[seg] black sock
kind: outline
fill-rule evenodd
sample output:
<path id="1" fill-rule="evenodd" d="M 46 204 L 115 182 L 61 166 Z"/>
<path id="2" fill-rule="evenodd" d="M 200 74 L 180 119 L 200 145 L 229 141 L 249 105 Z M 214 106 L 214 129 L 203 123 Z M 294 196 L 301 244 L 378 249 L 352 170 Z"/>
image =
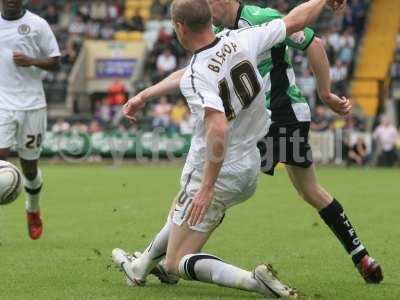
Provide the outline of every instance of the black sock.
<path id="1" fill-rule="evenodd" d="M 368 253 L 358 237 L 356 232 L 345 213 L 340 203 L 335 199 L 334 199 L 332 203 L 328 206 L 320 211 L 319 213 L 321 217 L 330 228 L 342 244 L 348 254 L 352 256 L 352 259 L 355 265 L 357 265 L 361 259 Z"/>

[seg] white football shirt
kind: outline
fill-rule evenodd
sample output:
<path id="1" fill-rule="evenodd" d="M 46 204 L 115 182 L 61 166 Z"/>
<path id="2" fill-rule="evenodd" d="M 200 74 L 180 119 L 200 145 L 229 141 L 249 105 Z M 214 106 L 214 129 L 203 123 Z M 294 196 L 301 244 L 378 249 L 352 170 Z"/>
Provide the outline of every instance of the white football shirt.
<path id="1" fill-rule="evenodd" d="M 42 80 L 42 70 L 35 67 L 20 67 L 16 66 L 13 60 L 13 52 L 20 52 L 28 56 L 35 58 L 43 58 L 56 57 L 60 56 L 60 51 L 55 37 L 48 23 L 42 18 L 28 11 L 19 20 L 7 20 L 0 16 L 0 109 L 21 111 L 38 109 L 46 107 L 46 103 Z"/>
<path id="2" fill-rule="evenodd" d="M 206 147 L 204 115 L 205 108 L 211 108 L 225 113 L 230 124 L 230 129 L 228 145 L 224 162 L 225 165 L 237 162 L 254 150 L 257 143 L 266 133 L 267 116 L 264 104 L 265 97 L 262 77 L 257 69 L 257 57 L 263 52 L 284 41 L 286 37 L 286 24 L 279 19 L 264 25 L 232 31 L 223 31 L 212 44 L 195 52 L 180 83 L 181 91 L 187 101 L 195 120 L 195 128 L 187 161 L 191 166 L 197 169 L 202 169 L 204 165 Z"/>

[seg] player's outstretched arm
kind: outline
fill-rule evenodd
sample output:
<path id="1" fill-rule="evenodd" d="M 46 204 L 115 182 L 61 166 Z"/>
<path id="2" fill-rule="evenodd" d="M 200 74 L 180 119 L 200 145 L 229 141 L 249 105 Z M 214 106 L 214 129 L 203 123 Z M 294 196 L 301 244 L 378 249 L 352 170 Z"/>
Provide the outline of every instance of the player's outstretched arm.
<path id="1" fill-rule="evenodd" d="M 134 116 L 145 104 L 147 102 L 165 95 L 175 92 L 179 90 L 180 81 L 183 76 L 185 69 L 181 69 L 171 74 L 167 77 L 158 83 L 144 90 L 137 95 L 132 98 L 125 104 L 123 112 L 126 118 L 133 120 L 135 120 Z"/>
<path id="2" fill-rule="evenodd" d="M 224 113 L 210 108 L 205 108 L 205 115 L 204 120 L 206 124 L 206 158 L 204 168 L 204 173 L 201 186 L 198 192 L 195 196 L 187 215 L 187 221 L 192 226 L 196 225 L 202 222 L 204 216 L 212 201 L 214 193 L 214 187 L 224 161 L 225 155 L 227 136 L 228 138 L 229 127 L 228 122 Z"/>
<path id="3" fill-rule="evenodd" d="M 331 86 L 330 67 L 329 62 L 324 46 L 322 42 L 319 38 L 315 38 L 313 42 L 307 50 L 308 59 L 316 79 L 317 83 L 317 89 L 320 97 L 325 104 L 333 111 L 338 114 L 343 116 L 348 114 L 351 110 L 351 105 L 349 100 L 345 98 L 341 98 L 331 92 Z"/>
<path id="4" fill-rule="evenodd" d="M 307 2 L 300 5 L 295 8 L 286 16 L 283 19 L 286 25 L 287 37 L 303 29 L 307 26 L 315 22 L 325 5 L 329 5 L 333 9 L 337 9 L 341 7 L 341 6 L 342 0 L 311 0 Z"/>

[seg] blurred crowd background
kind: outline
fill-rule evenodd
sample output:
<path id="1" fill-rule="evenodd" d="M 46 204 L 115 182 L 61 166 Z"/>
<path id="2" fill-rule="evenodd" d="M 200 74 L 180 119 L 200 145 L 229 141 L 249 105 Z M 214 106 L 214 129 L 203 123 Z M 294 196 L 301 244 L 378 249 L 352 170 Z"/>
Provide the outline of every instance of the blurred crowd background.
<path id="1" fill-rule="evenodd" d="M 144 0 L 149 3 L 147 9 L 127 7 L 127 1 L 114 1 L 32 0 L 29 5 L 30 9 L 42 16 L 49 22 L 55 33 L 62 49 L 62 69 L 57 73 L 46 73 L 44 81 L 49 103 L 56 102 L 66 97 L 68 88 L 69 76 L 85 40 L 108 40 L 117 39 L 126 32 L 135 32 L 152 39 L 152 43 L 147 43 L 145 60 L 143 64 L 143 74 L 128 85 L 117 77 L 106 87 L 106 92 L 98 93 L 91 98 L 92 103 L 90 113 L 84 112 L 76 103 L 70 116 L 51 118 L 49 130 L 55 133 L 63 132 L 72 128 L 89 133 L 93 133 L 116 129 L 133 133 L 139 130 L 149 131 L 156 127 L 160 127 L 170 134 L 190 134 L 194 126 L 184 99 L 179 95 L 171 95 L 160 99 L 153 104 L 146 107 L 137 124 L 130 124 L 121 117 L 121 107 L 131 95 L 164 78 L 174 71 L 185 66 L 190 57 L 178 44 L 169 21 L 169 7 L 172 0 Z M 397 156 L 398 132 L 391 120 L 378 114 L 372 127 L 356 99 L 352 99 L 354 109 L 352 115 L 341 119 L 329 111 L 320 100 L 316 91 L 316 84 L 304 53 L 300 51 L 291 51 L 298 85 L 309 100 L 313 115 L 311 129 L 317 133 L 340 130 L 342 137 L 342 147 L 347 163 L 352 164 L 364 165 L 373 160 L 371 148 L 376 147 L 380 149 L 374 161 L 381 165 L 394 165 Z M 343 15 L 334 15 L 326 9 L 315 26 L 316 33 L 324 42 L 331 65 L 332 88 L 335 93 L 344 96 L 349 96 L 349 83 L 353 75 L 368 16 L 371 0 L 350 0 Z M 270 0 L 268 1 L 243 1 L 247 3 L 271 7 L 285 13 L 302 1 L 292 0 Z M 400 77 L 400 63 L 394 63 L 391 71 L 393 77 Z M 397 58 L 400 62 L 400 36 L 399 34 Z M 359 133 L 356 137 L 350 135 L 353 131 Z"/>

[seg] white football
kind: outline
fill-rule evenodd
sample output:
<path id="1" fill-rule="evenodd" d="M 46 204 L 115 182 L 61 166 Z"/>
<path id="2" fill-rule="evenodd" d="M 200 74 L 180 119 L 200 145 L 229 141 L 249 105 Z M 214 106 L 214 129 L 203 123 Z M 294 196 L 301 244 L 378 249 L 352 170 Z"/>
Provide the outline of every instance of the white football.
<path id="1" fill-rule="evenodd" d="M 13 202 L 17 199 L 21 192 L 22 188 L 22 177 L 20 172 L 17 167 L 10 163 L 5 161 L 0 161 L 0 205 L 5 205 Z"/>

